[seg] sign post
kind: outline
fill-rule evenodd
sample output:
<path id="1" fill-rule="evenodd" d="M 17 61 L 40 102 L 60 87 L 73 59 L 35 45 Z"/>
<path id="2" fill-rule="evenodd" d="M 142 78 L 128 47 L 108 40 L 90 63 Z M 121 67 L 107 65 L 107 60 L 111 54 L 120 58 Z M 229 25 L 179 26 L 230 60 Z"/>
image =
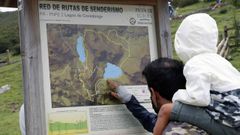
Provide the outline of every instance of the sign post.
<path id="1" fill-rule="evenodd" d="M 136 96 L 140 103 L 151 110 L 149 95 L 146 83 L 141 76 L 141 72 L 146 64 L 159 57 L 171 57 L 171 45 L 167 7 L 167 1 L 163 0 L 151 0 L 147 1 L 141 0 L 70 0 L 49 1 L 47 0 L 19 0 L 21 39 L 21 51 L 23 62 L 24 92 L 24 97 L 27 135 L 35 135 L 95 134 L 148 134 L 140 124 L 127 110 L 125 106 L 113 99 L 108 94 L 110 91 L 106 84 L 106 79 L 111 79 L 117 81 L 121 84 L 130 92 Z"/>

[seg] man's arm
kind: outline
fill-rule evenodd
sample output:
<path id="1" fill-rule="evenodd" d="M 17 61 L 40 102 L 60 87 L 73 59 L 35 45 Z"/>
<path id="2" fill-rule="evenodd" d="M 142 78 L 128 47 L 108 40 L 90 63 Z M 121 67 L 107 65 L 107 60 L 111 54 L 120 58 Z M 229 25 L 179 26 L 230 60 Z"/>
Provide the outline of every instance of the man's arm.
<path id="1" fill-rule="evenodd" d="M 125 104 L 128 109 L 134 116 L 135 117 L 136 117 L 143 126 L 144 128 L 145 129 L 150 132 L 153 132 L 153 129 L 155 125 L 157 119 L 157 115 L 153 113 L 151 113 L 148 111 L 141 105 L 140 104 L 133 94 L 129 102 L 125 103 Z"/>
<path id="2" fill-rule="evenodd" d="M 162 105 L 158 114 L 157 122 L 156 122 L 153 132 L 154 135 L 162 135 L 164 130 L 167 126 L 169 122 L 170 116 L 172 109 L 172 105 L 173 107 L 172 103 L 169 103 Z"/>
<path id="3" fill-rule="evenodd" d="M 147 131 L 152 132 L 155 125 L 157 119 L 157 115 L 153 113 L 151 113 L 144 108 L 132 94 L 128 93 L 126 89 L 123 87 L 119 86 L 116 82 L 109 80 L 107 80 L 108 85 L 111 89 L 115 89 L 117 91 L 115 92 L 111 92 L 111 95 L 116 98 L 120 100 L 121 102 L 125 104 L 128 109 L 133 115 L 133 116 L 139 120 L 139 121 Z"/>
<path id="4" fill-rule="evenodd" d="M 153 132 L 153 129 L 157 120 L 157 115 L 148 111 L 142 106 L 140 104 L 136 98 L 132 94 L 130 98 L 125 98 L 130 96 L 128 96 L 127 92 L 123 89 L 119 89 L 119 85 L 112 81 L 108 80 L 107 82 L 111 89 L 116 89 L 117 87 L 117 91 L 111 93 L 112 96 L 120 100 L 121 102 L 125 104 L 129 111 L 133 114 L 135 118 L 137 118 L 146 130 L 150 132 Z M 169 123 L 162 134 L 171 133 L 179 133 L 183 132 L 183 134 L 186 133 L 200 135 L 207 135 L 206 132 L 205 132 L 201 130 L 196 127 L 190 125 L 186 123 L 182 123 L 170 122 Z M 194 127 L 194 131 L 193 129 Z"/>
<path id="5" fill-rule="evenodd" d="M 130 101 L 126 103 L 125 104 L 128 109 L 140 122 L 147 131 L 152 132 L 153 132 L 154 127 L 157 120 L 157 115 L 148 111 L 142 106 L 140 104 L 137 99 L 133 96 L 132 96 Z M 163 134 L 175 134 L 173 133 L 180 134 L 188 134 L 203 135 L 207 135 L 207 133 L 203 130 L 195 126 L 191 125 L 187 123 L 181 122 L 172 122 L 170 121 L 165 129 L 164 128 Z"/>

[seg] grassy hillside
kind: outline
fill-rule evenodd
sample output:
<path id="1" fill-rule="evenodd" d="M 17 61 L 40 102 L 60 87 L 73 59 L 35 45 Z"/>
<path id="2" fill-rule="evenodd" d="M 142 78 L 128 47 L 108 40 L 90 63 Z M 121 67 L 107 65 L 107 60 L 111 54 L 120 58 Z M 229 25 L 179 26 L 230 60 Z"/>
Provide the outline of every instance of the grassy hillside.
<path id="1" fill-rule="evenodd" d="M 9 26 L 13 24 L 15 24 L 17 27 L 18 17 L 18 12 L 0 12 L 0 16 L 1 20 L 0 19 L 0 24 L 3 24 L 4 26 L 8 25 Z"/>
<path id="2" fill-rule="evenodd" d="M 0 126 L 0 135 L 20 135 L 20 132 L 18 122 L 18 112 L 20 107 L 23 102 L 23 94 L 22 89 L 23 91 L 22 82 L 22 72 L 21 65 L 20 56 L 16 56 L 18 57 L 14 57 L 11 59 L 17 63 L 15 63 L 11 64 L 0 67 L 0 86 L 2 86 L 8 84 L 12 87 L 11 88 L 10 90 L 2 94 L 0 94 L 0 119 L 1 117 Z"/>
<path id="3" fill-rule="evenodd" d="M 210 15 L 216 20 L 218 27 L 219 31 L 219 35 L 222 35 L 224 30 L 224 26 L 231 27 L 234 25 L 234 16 L 236 16 L 237 21 L 239 21 L 240 23 L 240 8 L 236 8 L 232 5 L 229 4 L 220 8 L 214 9 L 216 10 L 211 10 L 205 13 L 211 14 Z M 208 8 L 216 2 L 201 2 L 185 7 L 176 9 L 176 15 L 179 16 L 188 14 L 202 9 L 206 9 Z M 229 57 L 228 57 L 230 62 L 239 70 L 240 70 L 240 46 L 232 46 L 230 52 Z M 172 41 L 174 41 L 174 35 L 182 20 L 183 19 L 175 19 L 171 20 L 171 26 Z M 229 31 L 229 34 L 233 36 L 234 35 L 234 31 L 232 30 L 233 31 Z M 174 52 L 174 58 L 177 58 L 176 54 Z M 230 44 L 234 44 L 232 40 L 231 39 Z"/>
<path id="4" fill-rule="evenodd" d="M 21 67 L 20 56 L 12 57 L 12 61 L 16 62 L 13 64 L 2 66 L 0 68 L 0 87 L 4 85 L 8 84 L 12 87 L 11 88 L 10 90 L 2 94 L 0 94 L 0 119 L 1 117 L 0 126 L 0 135 L 20 135 L 20 132 L 18 124 L 18 113 L 20 105 L 23 103 L 22 86 L 22 73 Z M 18 52 L 19 46 L 18 19 L 18 15 L 17 12 L 3 12 L 5 13 L 0 12 L 0 53 L 5 51 L 6 49 L 10 49 L 10 51 L 15 53 Z M 5 54 L 1 54 L 0 56 L 0 60 L 5 60 L 6 58 Z"/>
<path id="5" fill-rule="evenodd" d="M 0 12 L 0 46 L 0 53 L 3 53 L 8 49 L 12 52 L 19 54 L 19 38 L 18 17 L 18 13 L 16 12 Z"/>

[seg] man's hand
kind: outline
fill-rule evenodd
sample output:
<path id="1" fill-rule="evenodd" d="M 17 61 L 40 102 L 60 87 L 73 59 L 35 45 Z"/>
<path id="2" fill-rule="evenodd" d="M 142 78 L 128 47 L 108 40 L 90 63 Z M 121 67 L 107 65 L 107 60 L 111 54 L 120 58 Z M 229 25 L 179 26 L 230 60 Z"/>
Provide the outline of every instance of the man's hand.
<path id="1" fill-rule="evenodd" d="M 114 90 L 115 89 L 120 85 L 115 82 L 111 80 L 107 80 L 107 83 L 110 88 Z"/>
<path id="2" fill-rule="evenodd" d="M 130 101 L 132 94 L 131 94 L 128 92 L 127 91 L 124 87 L 120 86 L 119 85 L 119 84 L 113 81 L 109 80 L 107 80 L 107 83 L 110 88 L 111 89 L 115 91 L 110 93 L 112 94 L 111 95 L 122 102 L 122 103 L 126 103 Z"/>
<path id="3" fill-rule="evenodd" d="M 114 90 L 112 91 L 111 91 L 111 95 L 117 99 L 120 100 L 120 98 L 116 92 L 115 93 L 116 90 L 119 86 L 120 85 L 115 82 L 111 80 L 107 80 L 107 83 L 111 90 Z M 113 91 L 114 91 L 114 92 L 113 93 Z"/>

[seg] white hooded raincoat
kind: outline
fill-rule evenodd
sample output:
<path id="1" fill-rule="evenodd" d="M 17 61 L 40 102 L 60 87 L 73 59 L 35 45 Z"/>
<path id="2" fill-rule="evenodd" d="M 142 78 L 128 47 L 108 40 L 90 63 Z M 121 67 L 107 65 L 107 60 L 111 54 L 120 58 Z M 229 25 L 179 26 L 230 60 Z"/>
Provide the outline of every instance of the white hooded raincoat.
<path id="1" fill-rule="evenodd" d="M 240 75 L 239 71 L 234 68 L 228 61 L 217 54 L 218 29 L 215 20 L 208 15 L 203 13 L 191 15 L 184 19 L 176 33 L 175 38 L 175 48 L 176 52 L 182 61 L 185 62 L 184 75 L 187 81 L 186 86 L 186 90 L 179 90 L 174 94 L 173 98 L 173 102 L 177 100 L 186 104 L 198 106 L 207 106 L 211 105 L 212 96 L 209 92 L 225 93 L 234 90 L 240 89 Z M 237 102 L 238 106 L 240 105 L 240 95 L 234 97 L 234 102 Z M 240 111 L 237 118 L 240 122 Z M 226 97 L 221 96 L 222 99 Z"/>

